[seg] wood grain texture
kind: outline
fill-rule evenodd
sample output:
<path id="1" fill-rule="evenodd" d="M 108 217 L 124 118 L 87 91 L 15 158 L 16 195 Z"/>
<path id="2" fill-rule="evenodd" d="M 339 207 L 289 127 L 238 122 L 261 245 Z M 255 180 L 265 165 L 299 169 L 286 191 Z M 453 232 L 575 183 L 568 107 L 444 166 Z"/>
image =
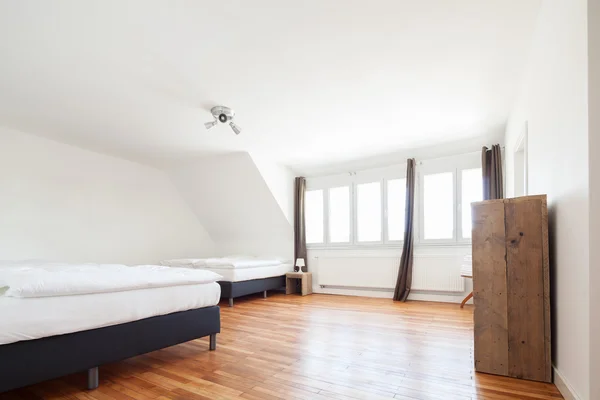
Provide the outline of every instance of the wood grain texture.
<path id="1" fill-rule="evenodd" d="M 454 304 L 416 302 L 396 303 L 390 300 L 313 294 L 305 297 L 274 294 L 265 299 L 256 294 L 238 300 L 234 308 L 222 307 L 222 331 L 216 352 L 208 352 L 208 339 L 200 339 L 116 363 L 100 367 L 100 387 L 92 391 L 85 390 L 85 374 L 77 374 L 0 395 L 0 399 L 72 399 L 95 400 L 150 399 L 222 400 L 263 399 L 270 400 L 288 399 L 319 400 L 334 399 L 471 400 L 498 400 L 521 399 L 554 400 L 562 398 L 554 385 L 473 372 L 473 307 L 467 305 L 462 311 Z"/>
<path id="2" fill-rule="evenodd" d="M 504 202 L 500 201 L 493 202 L 479 203 L 472 205 L 473 222 L 474 226 L 472 240 L 473 288 L 475 311 L 474 319 L 475 323 L 474 331 L 475 341 L 475 367 L 477 371 L 508 376 L 508 348 L 507 291 L 504 209 Z"/>
<path id="3" fill-rule="evenodd" d="M 472 205 L 474 222 L 473 241 L 473 272 L 475 299 L 475 349 L 476 369 L 481 372 L 495 373 L 520 378 L 548 382 L 552 381 L 551 360 L 551 330 L 548 233 L 548 217 L 545 194 L 508 199 L 479 202 Z M 501 332 L 506 328 L 506 343 L 503 335 L 490 335 L 490 330 Z M 495 288 L 503 286 L 504 299 Z M 500 259 L 504 252 L 504 271 L 500 270 L 503 263 Z M 504 235 L 503 241 L 497 240 Z"/>
<path id="4" fill-rule="evenodd" d="M 296 293 L 299 291 L 302 296 L 312 294 L 312 273 L 310 272 L 298 273 L 294 272 L 286 273 L 286 294 L 291 294 Z"/>
<path id="5" fill-rule="evenodd" d="M 544 380 L 546 364 L 544 334 L 545 325 L 544 316 L 544 283 L 542 266 L 543 262 L 541 224 L 542 226 L 541 202 L 536 199 L 516 202 L 508 201 L 505 206 L 506 220 L 506 231 L 508 297 L 509 353 L 509 375 L 519 378 L 537 380 Z"/>

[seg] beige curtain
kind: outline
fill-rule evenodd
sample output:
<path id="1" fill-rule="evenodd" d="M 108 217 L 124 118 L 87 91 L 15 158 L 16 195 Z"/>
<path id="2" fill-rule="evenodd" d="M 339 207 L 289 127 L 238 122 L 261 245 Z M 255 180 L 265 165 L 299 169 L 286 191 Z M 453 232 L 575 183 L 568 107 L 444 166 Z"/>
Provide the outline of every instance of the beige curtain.
<path id="1" fill-rule="evenodd" d="M 494 144 L 490 150 L 485 145 L 482 149 L 482 166 L 483 188 L 483 196 L 484 200 L 497 199 L 501 199 L 504 197 L 503 190 L 503 178 L 502 167 L 501 148 L 499 144 Z"/>
<path id="2" fill-rule="evenodd" d="M 411 290 L 413 258 L 413 244 L 414 240 L 413 236 L 414 216 L 415 186 L 415 159 L 407 159 L 406 187 L 405 218 L 405 228 L 403 248 L 400 264 L 398 276 L 393 299 L 397 301 L 405 302 Z"/>
<path id="3" fill-rule="evenodd" d="M 306 243 L 305 220 L 305 202 L 306 180 L 304 177 L 295 177 L 294 200 L 294 263 L 299 258 L 304 258 L 306 266 L 302 268 L 303 272 L 308 270 Z"/>

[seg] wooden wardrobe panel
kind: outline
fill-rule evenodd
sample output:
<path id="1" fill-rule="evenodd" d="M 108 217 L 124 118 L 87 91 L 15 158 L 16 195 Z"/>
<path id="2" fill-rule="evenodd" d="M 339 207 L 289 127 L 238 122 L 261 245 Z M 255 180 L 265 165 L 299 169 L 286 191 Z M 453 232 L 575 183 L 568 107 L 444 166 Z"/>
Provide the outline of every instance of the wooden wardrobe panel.
<path id="1" fill-rule="evenodd" d="M 475 367 L 477 371 L 503 375 L 508 375 L 508 340 L 507 317 L 507 296 L 505 235 L 504 216 L 504 202 L 493 202 L 472 205 L 472 215 L 474 227 L 472 236 L 473 256 L 473 297 L 475 305 L 474 315 L 475 359 Z"/>
<path id="2" fill-rule="evenodd" d="M 515 202 L 508 201 L 505 206 L 507 253 L 508 311 L 509 375 L 519 378 L 534 380 L 545 380 L 545 347 L 544 334 L 545 330 L 544 311 L 544 281 L 543 277 L 542 224 L 541 201 L 533 200 Z"/>
<path id="3" fill-rule="evenodd" d="M 474 223 L 473 234 L 473 267 L 475 338 L 475 365 L 477 371 L 547 382 L 552 382 L 551 359 L 551 331 L 548 232 L 548 217 L 546 196 L 540 195 L 509 199 L 478 202 L 472 205 Z M 498 288 L 504 288 L 504 296 L 500 297 Z M 498 262 L 503 253 L 505 262 Z M 497 239 L 502 235 L 502 243 Z"/>

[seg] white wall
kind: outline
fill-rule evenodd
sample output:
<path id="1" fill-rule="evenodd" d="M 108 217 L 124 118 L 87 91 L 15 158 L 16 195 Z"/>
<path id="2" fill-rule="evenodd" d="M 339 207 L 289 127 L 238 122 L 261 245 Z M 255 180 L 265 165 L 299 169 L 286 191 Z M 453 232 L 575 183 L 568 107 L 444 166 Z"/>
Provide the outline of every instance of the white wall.
<path id="1" fill-rule="evenodd" d="M 51 141 L 5 128 L 0 128 L 0 259 L 44 259 L 76 261 L 128 263 L 154 263 L 166 258 L 207 255 L 214 251 L 212 241 L 195 216 L 178 194 L 165 173 L 152 168 Z"/>
<path id="2" fill-rule="evenodd" d="M 253 161 L 280 207 L 286 218 L 293 227 L 294 220 L 294 183 L 295 175 L 292 170 L 287 167 L 278 164 L 262 156 L 250 154 Z"/>
<path id="3" fill-rule="evenodd" d="M 252 159 L 248 153 L 234 153 L 227 155 L 204 158 L 170 168 L 169 172 L 173 181 L 214 241 L 217 255 L 237 254 L 268 255 L 293 258 L 293 231 L 292 226 Z"/>
<path id="4" fill-rule="evenodd" d="M 600 371 L 600 276 L 600 221 L 600 156 L 600 97 L 600 2 L 596 0 L 588 0 L 588 10 L 589 90 L 589 140 L 590 184 L 590 277 L 589 285 L 591 298 L 589 312 L 590 325 L 590 376 L 597 378 L 591 380 L 590 399 L 600 399 Z"/>
<path id="5" fill-rule="evenodd" d="M 533 40 L 529 62 L 521 90 L 509 119 L 506 136 L 507 191 L 509 196 L 514 192 L 513 173 L 514 164 L 513 153 L 517 139 L 528 123 L 528 144 L 529 194 L 548 194 L 550 218 L 553 319 L 553 357 L 556 370 L 561 377 L 581 399 L 590 399 L 589 345 L 590 341 L 589 264 L 590 246 L 589 237 L 588 113 L 587 0 L 546 0 L 543 4 Z"/>

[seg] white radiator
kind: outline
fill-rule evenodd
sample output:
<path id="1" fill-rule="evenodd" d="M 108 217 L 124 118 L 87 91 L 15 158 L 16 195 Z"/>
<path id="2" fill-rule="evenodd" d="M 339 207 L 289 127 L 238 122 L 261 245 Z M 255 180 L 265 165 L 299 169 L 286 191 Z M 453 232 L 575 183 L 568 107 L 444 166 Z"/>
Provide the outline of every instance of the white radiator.
<path id="1" fill-rule="evenodd" d="M 465 278 L 461 277 L 461 266 L 464 255 L 451 254 L 451 255 L 414 255 L 412 285 L 411 290 L 435 291 L 440 292 L 464 292 L 465 288 Z"/>
<path id="2" fill-rule="evenodd" d="M 325 287 L 333 287 L 372 290 L 393 290 L 397 279 L 400 256 L 347 255 L 320 255 L 309 259 L 318 271 L 318 285 Z M 463 255 L 432 255 L 418 254 L 414 256 L 412 283 L 412 290 L 425 291 L 452 292 L 464 292 L 464 279 L 459 275 Z"/>

